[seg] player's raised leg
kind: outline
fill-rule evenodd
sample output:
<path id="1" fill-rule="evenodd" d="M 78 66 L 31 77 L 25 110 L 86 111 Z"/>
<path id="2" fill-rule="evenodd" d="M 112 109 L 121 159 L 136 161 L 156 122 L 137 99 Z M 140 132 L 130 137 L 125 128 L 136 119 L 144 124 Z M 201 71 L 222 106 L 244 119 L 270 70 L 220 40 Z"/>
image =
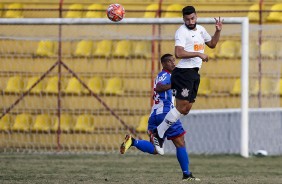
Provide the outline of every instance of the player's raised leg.
<path id="1" fill-rule="evenodd" d="M 183 114 L 178 111 L 176 107 L 175 107 L 169 111 L 162 122 L 153 132 L 153 138 L 155 147 L 158 152 L 160 152 L 163 150 L 163 146 L 164 140 L 163 138 L 166 131 L 176 122 L 182 117 L 184 116 Z"/>
<path id="2" fill-rule="evenodd" d="M 141 151 L 146 153 L 153 154 L 157 154 L 157 152 L 155 150 L 154 145 L 150 142 L 146 140 L 139 140 L 135 139 L 130 135 L 126 135 L 123 142 L 120 147 L 120 153 L 123 154 L 132 146 L 134 146 Z"/>

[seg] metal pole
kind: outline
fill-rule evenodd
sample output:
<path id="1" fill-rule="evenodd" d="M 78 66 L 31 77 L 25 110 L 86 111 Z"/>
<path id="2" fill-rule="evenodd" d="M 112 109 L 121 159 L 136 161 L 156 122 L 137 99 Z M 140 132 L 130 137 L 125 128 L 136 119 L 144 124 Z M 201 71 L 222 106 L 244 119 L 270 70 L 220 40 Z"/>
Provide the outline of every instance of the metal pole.
<path id="1" fill-rule="evenodd" d="M 57 138 L 57 150 L 60 151 L 61 149 L 60 139 L 61 133 L 60 125 L 61 121 L 61 62 L 62 64 L 61 57 L 61 46 L 62 48 L 61 42 L 62 26 L 63 25 L 59 24 L 58 42 L 58 88 L 57 105 L 57 113 L 58 121 Z M 60 0 L 59 9 L 59 17 L 62 18 L 62 12 L 63 0 Z"/>
<path id="2" fill-rule="evenodd" d="M 245 157 L 249 157 L 249 129 L 248 131 L 249 123 L 249 119 L 248 115 L 249 115 L 248 109 L 249 103 L 249 19 L 245 17 L 242 23 L 242 48 L 241 73 L 241 77 L 242 81 L 241 86 L 242 91 L 241 98 L 241 156 Z"/>

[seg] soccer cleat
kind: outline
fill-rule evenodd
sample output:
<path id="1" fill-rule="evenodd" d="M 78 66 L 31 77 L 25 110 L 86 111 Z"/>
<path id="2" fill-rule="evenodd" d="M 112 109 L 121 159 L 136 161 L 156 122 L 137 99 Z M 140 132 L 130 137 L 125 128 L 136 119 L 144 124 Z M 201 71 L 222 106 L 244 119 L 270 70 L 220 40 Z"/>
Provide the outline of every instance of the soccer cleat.
<path id="1" fill-rule="evenodd" d="M 133 142 L 132 141 L 132 136 L 130 135 L 126 135 L 124 139 L 124 142 L 121 144 L 120 149 L 120 153 L 123 154 L 130 148 Z"/>
<path id="2" fill-rule="evenodd" d="M 164 155 L 164 149 L 163 145 L 164 143 L 164 139 L 159 137 L 157 129 L 156 130 L 155 129 L 151 135 L 152 136 L 151 138 L 155 147 L 155 148 L 158 153 L 158 154 L 163 155 Z"/>
<path id="3" fill-rule="evenodd" d="M 183 176 L 182 180 L 185 181 L 200 181 L 200 179 L 193 176 L 191 172 L 190 173 L 188 176 L 187 174 L 183 174 Z"/>

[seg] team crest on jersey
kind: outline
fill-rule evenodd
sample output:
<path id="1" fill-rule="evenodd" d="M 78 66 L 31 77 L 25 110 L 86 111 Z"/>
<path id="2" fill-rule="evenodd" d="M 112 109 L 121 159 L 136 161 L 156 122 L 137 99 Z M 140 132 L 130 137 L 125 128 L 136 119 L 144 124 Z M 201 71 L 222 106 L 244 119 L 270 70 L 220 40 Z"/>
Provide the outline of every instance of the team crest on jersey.
<path id="1" fill-rule="evenodd" d="M 204 36 L 204 32 L 202 31 L 201 30 L 200 34 L 203 39 Z"/>
<path id="2" fill-rule="evenodd" d="M 187 88 L 183 88 L 185 89 L 182 89 L 181 95 L 184 97 L 188 97 L 189 94 L 189 90 Z"/>

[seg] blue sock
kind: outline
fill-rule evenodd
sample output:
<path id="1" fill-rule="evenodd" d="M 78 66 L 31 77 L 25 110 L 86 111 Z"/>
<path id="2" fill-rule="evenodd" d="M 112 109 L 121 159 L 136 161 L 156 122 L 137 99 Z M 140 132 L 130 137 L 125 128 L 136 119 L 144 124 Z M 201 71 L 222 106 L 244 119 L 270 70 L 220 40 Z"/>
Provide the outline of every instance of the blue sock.
<path id="1" fill-rule="evenodd" d="M 154 149 L 155 149 L 153 144 L 151 142 L 144 140 L 134 140 L 133 145 L 134 146 L 138 149 L 142 151 L 150 154 L 154 154 Z"/>
<path id="2" fill-rule="evenodd" d="M 185 147 L 180 147 L 176 148 L 176 153 L 178 161 L 181 167 L 183 173 L 186 174 L 190 174 L 189 167 L 189 161 L 188 154 Z"/>

